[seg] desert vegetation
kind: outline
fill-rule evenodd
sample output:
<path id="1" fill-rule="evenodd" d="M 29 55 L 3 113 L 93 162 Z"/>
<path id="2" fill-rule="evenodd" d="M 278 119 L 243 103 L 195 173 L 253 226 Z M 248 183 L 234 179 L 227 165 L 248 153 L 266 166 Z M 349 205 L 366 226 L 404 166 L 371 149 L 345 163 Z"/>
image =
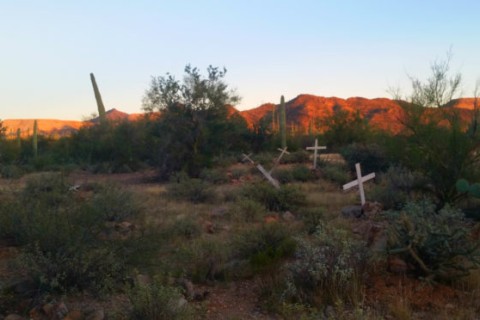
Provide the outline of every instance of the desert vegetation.
<path id="1" fill-rule="evenodd" d="M 398 116 L 399 131 L 375 130 L 360 113 L 342 109 L 340 105 L 320 119 L 313 119 L 306 131 L 289 127 L 284 97 L 253 128 L 232 107 L 239 98 L 224 81 L 226 70 L 210 66 L 204 76 L 199 69 L 187 65 L 182 82 L 169 75 L 153 78 L 143 100 L 145 116 L 137 121 L 109 121 L 104 114 L 99 122 L 60 139 L 39 135 L 36 126 L 31 136 L 6 139 L 0 125 L 0 318 L 13 319 L 416 319 L 477 319 L 480 315 L 480 193 L 478 103 L 474 97 L 473 111 L 466 113 L 450 106 L 459 88 L 461 77 L 450 72 L 449 61 L 432 63 L 432 76 L 424 81 L 412 77 L 413 93 L 397 101 L 402 111 Z M 342 192 L 342 185 L 355 179 L 355 164 L 360 162 L 363 172 L 376 174 L 375 180 L 364 184 L 368 202 L 360 206 L 357 191 Z M 305 150 L 317 139 L 333 157 L 319 157 L 317 167 L 312 169 L 312 154 Z M 104 106 L 92 74 L 99 110 Z M 273 185 L 259 169 L 260 165 L 279 186 Z M 289 149 L 280 159 L 278 147 Z"/>

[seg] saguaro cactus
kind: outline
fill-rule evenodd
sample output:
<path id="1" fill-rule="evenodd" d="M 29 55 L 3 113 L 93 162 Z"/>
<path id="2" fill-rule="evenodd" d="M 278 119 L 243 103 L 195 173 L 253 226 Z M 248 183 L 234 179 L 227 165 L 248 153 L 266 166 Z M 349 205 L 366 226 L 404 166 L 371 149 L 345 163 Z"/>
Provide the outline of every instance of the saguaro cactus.
<path id="1" fill-rule="evenodd" d="M 97 104 L 99 116 L 99 119 L 101 123 L 104 123 L 106 119 L 105 113 L 105 109 L 99 90 L 93 73 L 90 73 L 90 76 L 92 84 L 94 91 L 95 97 Z"/>
<path id="2" fill-rule="evenodd" d="M 37 158 L 38 154 L 38 129 L 37 120 L 34 120 L 33 131 L 33 139 L 32 137 L 33 151 L 34 157 Z"/>
<path id="3" fill-rule="evenodd" d="M 22 129 L 18 128 L 16 134 L 16 141 L 17 149 L 20 150 L 21 150 L 21 130 Z"/>
<path id="4" fill-rule="evenodd" d="M 281 140 L 281 144 L 282 148 L 286 148 L 287 147 L 286 138 L 286 117 L 285 102 L 284 97 L 282 94 L 281 99 L 279 111 L 279 121 Z"/>

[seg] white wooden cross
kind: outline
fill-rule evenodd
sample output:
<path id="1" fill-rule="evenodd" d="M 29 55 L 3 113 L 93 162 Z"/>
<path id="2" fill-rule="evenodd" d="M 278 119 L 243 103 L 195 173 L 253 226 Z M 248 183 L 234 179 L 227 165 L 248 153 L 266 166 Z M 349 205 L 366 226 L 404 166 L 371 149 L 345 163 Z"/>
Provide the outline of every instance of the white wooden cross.
<path id="1" fill-rule="evenodd" d="M 318 139 L 315 139 L 315 145 L 312 147 L 307 147 L 306 150 L 314 150 L 313 168 L 316 169 L 318 153 L 318 150 L 324 150 L 328 148 L 325 146 L 319 146 L 318 143 Z"/>
<path id="2" fill-rule="evenodd" d="M 278 148 L 277 150 L 281 152 L 278 158 L 274 161 L 274 165 L 273 166 L 269 172 L 269 174 L 272 174 L 273 170 L 279 165 L 281 159 L 284 155 L 285 154 L 291 154 L 287 151 L 287 147 L 283 148 L 285 149 Z"/>
<path id="3" fill-rule="evenodd" d="M 348 183 L 344 185 L 343 186 L 343 190 L 346 190 L 358 185 L 360 194 L 361 202 L 362 206 L 366 203 L 365 196 L 363 185 L 363 182 L 365 182 L 375 177 L 375 173 L 371 173 L 367 175 L 362 177 L 360 165 L 361 164 L 357 163 L 355 164 L 357 179 Z"/>
<path id="4" fill-rule="evenodd" d="M 280 185 L 278 181 L 272 177 L 270 173 L 266 171 L 262 165 L 260 164 L 256 165 L 256 167 L 275 188 L 279 189 L 280 187 Z M 250 158 L 251 154 L 245 155 L 247 154 L 242 154 L 243 156 L 243 161 L 247 160 L 254 165 L 255 165 L 255 162 Z"/>

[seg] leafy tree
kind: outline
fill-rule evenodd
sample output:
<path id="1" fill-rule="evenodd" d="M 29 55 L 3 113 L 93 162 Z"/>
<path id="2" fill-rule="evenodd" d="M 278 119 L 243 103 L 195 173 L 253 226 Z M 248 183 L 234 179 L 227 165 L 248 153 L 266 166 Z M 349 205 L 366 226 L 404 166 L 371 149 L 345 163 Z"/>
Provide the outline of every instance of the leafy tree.
<path id="1" fill-rule="evenodd" d="M 248 134 L 246 123 L 230 106 L 238 102 L 239 98 L 228 86 L 224 81 L 226 69 L 209 66 L 205 78 L 197 68 L 186 65 L 183 81 L 178 81 L 170 73 L 165 76 L 153 77 L 150 87 L 146 92 L 143 102 L 143 109 L 148 112 L 161 112 L 154 133 L 157 137 L 157 161 L 162 177 L 168 177 L 172 172 L 183 170 L 192 176 L 196 176 L 202 168 L 209 165 L 213 156 L 220 153 L 242 148 L 242 144 Z"/>
<path id="2" fill-rule="evenodd" d="M 451 55 L 447 53 L 447 59 L 443 61 L 435 61 L 431 67 L 432 75 L 425 81 L 421 81 L 417 78 L 410 77 L 412 84 L 412 92 L 406 100 L 397 100 L 402 108 L 402 116 L 398 119 L 404 126 L 403 134 L 396 139 L 397 157 L 408 167 L 423 174 L 430 183 L 426 186 L 437 198 L 441 204 L 456 201 L 463 196 L 455 188 L 456 181 L 461 178 L 470 178 L 477 179 L 479 175 L 478 167 L 480 156 L 478 152 L 480 145 L 480 134 L 477 129 L 477 112 L 470 113 L 470 120 L 466 119 L 466 113 L 458 109 L 452 107 L 452 100 L 458 91 L 461 81 L 461 74 L 450 75 L 450 62 Z"/>
<path id="3" fill-rule="evenodd" d="M 370 132 L 367 120 L 361 117 L 360 112 L 352 112 L 343 109 L 338 105 L 334 105 L 332 114 L 322 119 L 320 125 L 324 127 L 325 131 L 324 135 L 329 146 L 344 146 L 355 142 L 359 143 L 366 142 Z"/>

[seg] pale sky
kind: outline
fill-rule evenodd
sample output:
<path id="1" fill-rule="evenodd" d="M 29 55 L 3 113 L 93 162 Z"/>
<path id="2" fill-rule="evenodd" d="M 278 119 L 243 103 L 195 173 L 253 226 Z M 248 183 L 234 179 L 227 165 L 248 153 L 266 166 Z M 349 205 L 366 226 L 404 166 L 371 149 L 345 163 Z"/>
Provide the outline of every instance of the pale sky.
<path id="1" fill-rule="evenodd" d="M 243 98 L 238 109 L 250 109 L 266 102 L 278 102 L 282 94 L 288 101 L 301 93 L 346 98 L 353 96 L 374 97 L 389 97 L 388 86 L 399 86 L 409 90 L 407 73 L 424 79 L 428 74 L 430 63 L 437 58 L 443 58 L 451 46 L 453 54 L 452 69 L 463 74 L 463 96 L 472 96 L 474 84 L 480 77 L 480 1 L 404 0 L 284 0 L 179 0 L 175 1 L 123 0 L 0 0 L 0 119 L 23 118 L 49 118 L 79 120 L 97 111 L 89 73 L 94 72 L 106 109 L 116 108 L 127 113 L 141 112 L 141 100 L 152 76 L 165 75 L 168 71 L 181 79 L 186 63 L 205 71 L 208 64 L 227 68 L 226 82 Z"/>

